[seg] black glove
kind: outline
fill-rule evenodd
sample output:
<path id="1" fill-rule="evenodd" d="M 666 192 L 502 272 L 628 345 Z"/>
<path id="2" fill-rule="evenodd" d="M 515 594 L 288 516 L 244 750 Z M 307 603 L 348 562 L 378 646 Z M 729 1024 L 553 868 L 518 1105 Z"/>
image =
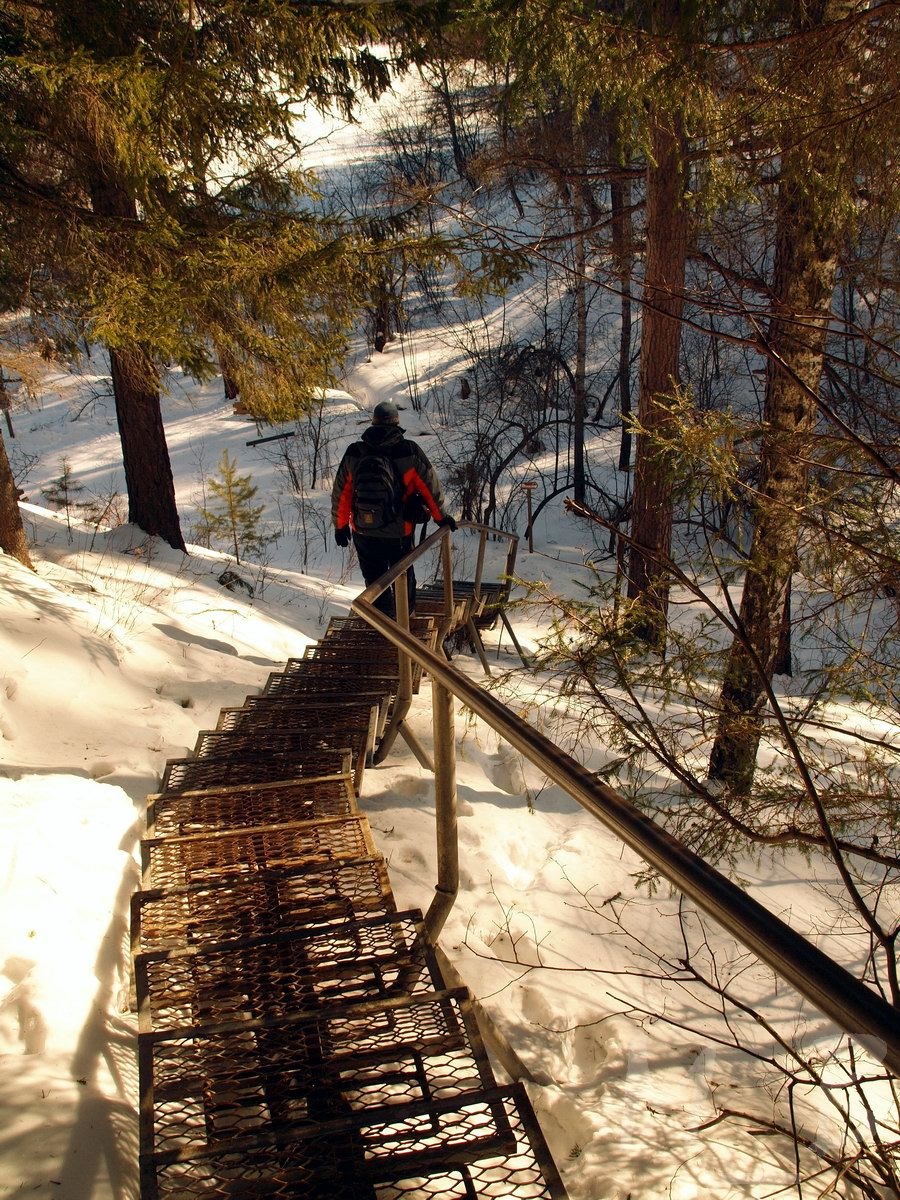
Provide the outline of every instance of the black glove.
<path id="1" fill-rule="evenodd" d="M 345 548 L 349 546 L 351 538 L 351 531 L 349 525 L 335 530 L 335 542 L 338 547 Z"/>
<path id="2" fill-rule="evenodd" d="M 457 528 L 457 522 L 450 516 L 444 516 L 437 524 L 441 527 L 447 527 L 451 532 L 456 532 Z"/>

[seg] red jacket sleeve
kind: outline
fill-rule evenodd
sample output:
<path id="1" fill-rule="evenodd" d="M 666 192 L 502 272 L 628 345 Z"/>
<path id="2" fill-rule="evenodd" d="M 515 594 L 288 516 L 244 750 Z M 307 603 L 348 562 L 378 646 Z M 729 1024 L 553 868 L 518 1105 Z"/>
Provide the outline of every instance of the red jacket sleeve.
<path id="1" fill-rule="evenodd" d="M 412 443 L 414 451 L 414 463 L 404 474 L 405 497 L 419 493 L 436 523 L 443 518 L 443 496 L 439 480 L 430 462 L 418 446 Z"/>
<path id="2" fill-rule="evenodd" d="M 336 474 L 332 491 L 332 518 L 335 529 L 340 529 L 351 525 L 351 519 L 353 495 L 353 482 L 351 462 L 351 456 L 346 452 Z"/>

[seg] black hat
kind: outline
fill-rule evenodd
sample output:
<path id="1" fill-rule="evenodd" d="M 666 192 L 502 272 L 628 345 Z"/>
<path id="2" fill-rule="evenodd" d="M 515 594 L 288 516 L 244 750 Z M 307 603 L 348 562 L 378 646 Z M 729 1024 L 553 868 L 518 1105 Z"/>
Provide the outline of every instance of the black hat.
<path id="1" fill-rule="evenodd" d="M 374 409 L 372 415 L 372 423 L 377 425 L 388 424 L 398 424 L 400 419 L 399 411 L 396 405 L 390 401 L 384 401 L 377 404 Z"/>

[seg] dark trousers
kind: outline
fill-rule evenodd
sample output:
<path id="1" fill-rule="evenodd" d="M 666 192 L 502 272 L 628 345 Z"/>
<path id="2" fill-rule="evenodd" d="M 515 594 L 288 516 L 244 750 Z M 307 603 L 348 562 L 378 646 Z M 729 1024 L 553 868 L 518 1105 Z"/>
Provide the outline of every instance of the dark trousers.
<path id="1" fill-rule="evenodd" d="M 371 585 L 412 550 L 412 537 L 390 538 L 375 537 L 354 532 L 353 541 L 359 563 L 366 585 Z M 395 617 L 395 608 L 393 586 L 382 593 L 374 602 L 374 606 L 391 617 Z M 407 581 L 410 613 L 414 612 L 416 583 L 413 569 L 407 570 Z"/>

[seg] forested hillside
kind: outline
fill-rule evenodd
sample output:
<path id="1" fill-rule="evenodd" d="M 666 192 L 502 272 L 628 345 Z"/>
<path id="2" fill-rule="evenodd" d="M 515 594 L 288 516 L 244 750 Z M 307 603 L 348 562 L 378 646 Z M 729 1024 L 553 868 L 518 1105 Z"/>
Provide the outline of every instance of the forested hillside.
<path id="1" fill-rule="evenodd" d="M 327 495 L 341 450 L 377 399 L 392 396 L 438 468 L 455 515 L 529 535 L 540 553 L 520 560 L 518 595 L 530 633 L 531 671 L 510 661 L 498 691 L 703 856 L 737 878 L 804 870 L 827 898 L 801 929 L 894 1006 L 900 1006 L 898 638 L 900 559 L 897 251 L 900 18 L 895 4 L 838 0 L 714 4 L 319 4 L 53 0 L 47 6 L 0 0 L 0 306 L 5 314 L 0 349 L 0 551 L 39 578 L 48 560 L 45 526 L 21 502 L 52 509 L 82 538 L 128 526 L 176 553 L 227 553 L 259 584 L 288 565 L 315 579 L 321 605 L 345 603 L 346 565 L 332 544 Z M 900 1194 L 896 1092 L 872 1048 L 829 1032 L 826 1047 L 798 1012 L 772 1013 L 766 987 L 687 910 L 668 911 L 678 935 L 662 939 L 601 883 L 579 878 L 577 903 L 636 955 L 622 971 L 656 988 L 615 1008 L 637 1024 L 663 1022 L 763 1064 L 764 1104 L 712 1094 L 709 1127 L 759 1131 L 788 1150 L 779 1184 L 878 1197 Z M 542 967 L 539 937 L 523 964 L 507 901 L 499 901 L 510 966 Z M 220 488 L 244 490 L 244 526 L 221 524 Z M 528 992 L 533 1024 L 556 1028 L 553 1004 Z M 593 1171 L 573 1196 L 620 1195 Z M 661 884 L 636 866 L 637 895 L 653 897 Z M 566 1037 L 591 1023 L 580 1006 Z"/>

